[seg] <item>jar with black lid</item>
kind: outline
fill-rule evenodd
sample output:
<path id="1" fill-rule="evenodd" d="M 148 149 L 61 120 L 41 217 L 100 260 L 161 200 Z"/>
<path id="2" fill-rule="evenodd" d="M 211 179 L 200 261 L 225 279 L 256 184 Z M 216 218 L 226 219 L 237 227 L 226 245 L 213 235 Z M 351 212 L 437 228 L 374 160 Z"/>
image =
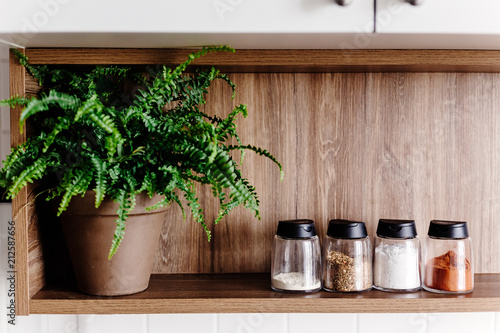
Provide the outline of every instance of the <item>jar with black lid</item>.
<path id="1" fill-rule="evenodd" d="M 380 219 L 376 233 L 373 269 L 374 269 L 374 288 L 384 291 L 405 292 L 416 291 L 421 288 L 420 265 L 420 244 L 414 220 L 404 220 Z"/>
<path id="2" fill-rule="evenodd" d="M 364 222 L 360 222 L 338 219 L 329 221 L 327 235 L 324 240 L 323 253 L 323 288 L 328 291 L 337 292 L 356 292 L 370 290 L 372 287 L 372 256 L 371 243 Z"/>
<path id="3" fill-rule="evenodd" d="M 432 220 L 430 223 L 423 256 L 425 265 L 424 280 L 423 286 L 425 290 L 438 293 L 444 293 L 455 294 L 472 292 L 474 287 L 474 275 L 472 249 L 472 242 L 468 230 L 466 222 L 458 221 L 454 221 Z"/>
<path id="4" fill-rule="evenodd" d="M 273 290 L 285 292 L 313 292 L 321 290 L 321 252 L 319 240 L 312 220 L 305 220 L 287 220 L 279 222 L 277 232 L 274 238 L 271 268 L 271 286 Z"/>

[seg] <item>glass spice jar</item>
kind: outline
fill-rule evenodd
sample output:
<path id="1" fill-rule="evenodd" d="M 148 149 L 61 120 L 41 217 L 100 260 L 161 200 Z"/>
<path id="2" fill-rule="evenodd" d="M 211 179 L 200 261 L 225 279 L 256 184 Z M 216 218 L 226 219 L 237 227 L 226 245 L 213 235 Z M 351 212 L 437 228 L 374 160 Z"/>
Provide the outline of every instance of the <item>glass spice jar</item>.
<path id="1" fill-rule="evenodd" d="M 287 220 L 279 222 L 277 232 L 274 238 L 273 245 L 273 251 L 271 267 L 271 286 L 273 290 L 285 292 L 313 292 L 321 290 L 321 252 L 319 240 L 315 230 L 314 222 L 311 220 Z"/>
<path id="2" fill-rule="evenodd" d="M 339 219 L 330 220 L 324 243 L 323 250 L 323 288 L 328 291 L 337 292 L 358 292 L 372 289 L 372 253 L 370 240 L 367 233 L 365 223 Z"/>
<path id="3" fill-rule="evenodd" d="M 452 221 L 432 220 L 430 223 L 423 256 L 425 265 L 425 272 L 423 273 L 424 281 L 423 285 L 424 289 L 431 292 L 455 294 L 472 292 L 474 287 L 474 274 L 472 256 L 472 242 L 469 236 L 466 222 Z"/>
<path id="4" fill-rule="evenodd" d="M 402 220 L 380 219 L 375 238 L 375 248 L 373 268 L 374 272 L 374 288 L 384 291 L 405 292 L 417 291 L 421 288 L 420 267 L 420 243 L 417 234 L 414 220 Z"/>

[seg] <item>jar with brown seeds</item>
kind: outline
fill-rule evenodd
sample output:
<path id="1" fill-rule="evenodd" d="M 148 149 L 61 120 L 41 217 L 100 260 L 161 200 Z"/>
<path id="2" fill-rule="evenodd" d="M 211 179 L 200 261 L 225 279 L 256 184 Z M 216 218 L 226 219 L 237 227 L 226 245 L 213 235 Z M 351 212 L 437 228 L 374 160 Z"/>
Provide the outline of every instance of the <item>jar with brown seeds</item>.
<path id="1" fill-rule="evenodd" d="M 327 235 L 324 242 L 323 251 L 323 286 L 325 290 L 335 292 L 358 292 L 368 290 L 372 288 L 372 266 L 371 243 L 366 231 L 366 227 L 363 222 L 359 222 L 344 220 L 330 220 Z"/>

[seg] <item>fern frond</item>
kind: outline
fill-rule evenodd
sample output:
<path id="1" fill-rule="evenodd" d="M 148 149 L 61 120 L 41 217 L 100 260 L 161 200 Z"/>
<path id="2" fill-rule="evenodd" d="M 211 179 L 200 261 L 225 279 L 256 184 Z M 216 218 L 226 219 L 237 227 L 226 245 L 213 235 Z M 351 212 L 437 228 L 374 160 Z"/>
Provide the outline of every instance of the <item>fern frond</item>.
<path id="1" fill-rule="evenodd" d="M 25 67 L 26 69 L 30 74 L 30 75 L 39 80 L 39 85 L 42 86 L 43 82 L 48 71 L 48 67 L 46 65 L 42 66 L 33 66 L 29 64 L 28 58 L 27 56 L 16 49 L 12 49 L 13 52 L 16 57 L 19 61 L 21 65 Z"/>
<path id="2" fill-rule="evenodd" d="M 284 173 L 282 167 L 282 166 L 279 162 L 271 153 L 264 149 L 250 145 L 237 145 L 239 146 L 234 145 L 230 145 L 229 147 L 228 145 L 228 150 L 249 150 L 254 152 L 258 154 L 259 155 L 264 156 L 268 158 L 272 161 L 279 167 L 281 178 L 282 181 L 284 177 Z"/>
<path id="3" fill-rule="evenodd" d="M 234 100 L 236 93 L 236 84 L 233 83 L 226 74 L 220 74 L 216 77 L 226 82 L 231 87 L 232 91 L 232 95 L 231 99 Z"/>
<path id="4" fill-rule="evenodd" d="M 180 190 L 184 193 L 184 197 L 185 197 L 187 201 L 193 216 L 193 220 L 197 222 L 202 226 L 205 231 L 209 242 L 211 238 L 211 232 L 206 224 L 201 206 L 198 201 L 194 184 L 190 181 L 182 179 L 177 184 Z"/>
<path id="5" fill-rule="evenodd" d="M 24 165 L 24 162 L 27 157 L 26 151 L 31 148 L 35 147 L 39 145 L 41 140 L 35 140 L 39 142 L 32 142 L 36 139 L 28 139 L 28 141 L 17 146 L 18 147 L 11 148 L 11 151 L 9 155 L 7 155 L 5 161 L 3 162 L 3 166 L 2 173 L 5 173 L 5 178 L 9 178 L 17 173 L 14 166 L 15 164 Z"/>
<path id="6" fill-rule="evenodd" d="M 103 106 L 102 105 L 99 101 L 96 94 L 92 96 L 82 104 L 78 109 L 74 117 L 75 122 L 79 121 L 82 117 L 92 112 L 98 114 L 100 114 L 102 110 Z"/>
<path id="7" fill-rule="evenodd" d="M 13 108 L 19 106 L 26 106 L 31 100 L 31 99 L 24 97 L 18 96 L 14 96 L 10 98 L 5 100 L 0 101 L 0 106 L 7 106 L 11 108 Z"/>
<path id="8" fill-rule="evenodd" d="M 45 140 L 43 150 L 44 154 L 52 144 L 56 138 L 58 134 L 64 130 L 66 130 L 72 125 L 71 120 L 66 117 L 58 117 L 58 122 L 54 127 L 51 133 L 49 133 Z"/>
<path id="9" fill-rule="evenodd" d="M 232 202 L 222 203 L 217 217 L 214 222 L 216 224 L 217 224 L 221 221 L 223 217 L 227 216 L 230 212 L 230 211 L 236 207 L 240 204 L 238 201 L 230 201 Z"/>
<path id="10" fill-rule="evenodd" d="M 107 180 L 106 182 L 107 168 L 107 162 L 100 159 L 96 155 L 92 155 L 91 160 L 94 167 L 95 172 L 94 179 L 96 184 L 94 189 L 95 193 L 95 207 L 98 208 L 103 200 L 105 196 L 106 192 L 106 186 Z"/>
<path id="11" fill-rule="evenodd" d="M 128 215 L 133 209 L 135 205 L 135 195 L 131 194 L 124 190 L 117 190 L 115 194 L 112 197 L 114 202 L 118 203 L 119 207 L 117 211 L 118 217 L 116 221 L 115 221 L 117 225 L 114 234 L 113 240 L 108 256 L 108 260 L 111 260 L 113 256 L 116 252 L 121 244 L 122 241 L 125 234 L 125 230 L 126 222 Z"/>
<path id="12" fill-rule="evenodd" d="M 25 166 L 24 170 L 16 177 L 13 179 L 11 184 L 7 187 L 6 192 L 8 198 L 13 198 L 21 189 L 27 185 L 27 183 L 31 183 L 35 180 L 39 179 L 44 176 L 47 169 L 54 164 L 54 161 L 51 161 L 50 156 L 43 156 L 38 159 L 34 161 L 29 165 Z"/>
<path id="13" fill-rule="evenodd" d="M 105 131 L 109 134 L 106 138 L 106 147 L 108 151 L 108 156 L 110 157 L 114 156 L 114 155 L 119 148 L 119 145 L 124 141 L 112 118 L 108 115 L 97 114 L 93 113 L 89 113 L 87 118 L 91 119 L 94 124 L 99 127 Z"/>
<path id="14" fill-rule="evenodd" d="M 67 208 L 69 204 L 72 197 L 78 194 L 84 194 L 87 190 L 93 178 L 92 169 L 88 168 L 84 168 L 82 169 L 74 169 L 67 173 L 67 175 L 72 175 L 66 178 L 70 181 L 68 181 L 66 186 L 63 187 L 65 191 L 62 197 L 61 202 L 58 208 L 57 216 L 60 216 Z"/>
<path id="15" fill-rule="evenodd" d="M 51 105 L 56 105 L 63 109 L 77 109 L 80 104 L 80 100 L 74 96 L 62 93 L 57 92 L 54 90 L 50 90 L 49 95 L 45 95 L 38 99 L 32 99 L 21 113 L 20 120 L 19 124 L 21 133 L 22 133 L 25 120 L 36 113 L 49 110 Z"/>
<path id="16" fill-rule="evenodd" d="M 233 52 L 234 54 L 235 50 L 234 49 L 228 46 L 215 46 L 211 47 L 204 47 L 199 51 L 195 53 L 190 54 L 185 62 L 179 65 L 172 71 L 172 75 L 173 77 L 177 77 L 183 72 L 184 72 L 188 65 L 192 63 L 195 60 L 209 53 L 219 51 L 224 51 Z"/>

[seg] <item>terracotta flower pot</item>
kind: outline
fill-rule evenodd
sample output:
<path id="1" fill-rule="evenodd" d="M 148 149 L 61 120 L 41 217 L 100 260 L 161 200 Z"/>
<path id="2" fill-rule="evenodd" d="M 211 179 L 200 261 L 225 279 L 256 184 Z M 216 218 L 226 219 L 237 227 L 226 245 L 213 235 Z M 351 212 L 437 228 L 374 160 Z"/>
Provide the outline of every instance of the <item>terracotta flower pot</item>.
<path id="1" fill-rule="evenodd" d="M 146 193 L 136 196 L 136 206 L 129 216 L 126 223 L 125 236 L 117 252 L 110 261 L 108 256 L 116 226 L 118 204 L 114 203 L 111 199 L 106 198 L 97 210 L 94 205 L 95 195 L 94 191 L 88 191 L 84 197 L 78 196 L 72 199 L 69 207 L 61 216 L 62 225 L 76 277 L 78 287 L 81 292 L 89 294 L 107 296 L 132 294 L 145 290 L 148 286 L 153 264 L 153 260 L 167 207 L 147 212 L 144 208 L 150 206 L 161 200 L 159 195 L 150 200 Z"/>

